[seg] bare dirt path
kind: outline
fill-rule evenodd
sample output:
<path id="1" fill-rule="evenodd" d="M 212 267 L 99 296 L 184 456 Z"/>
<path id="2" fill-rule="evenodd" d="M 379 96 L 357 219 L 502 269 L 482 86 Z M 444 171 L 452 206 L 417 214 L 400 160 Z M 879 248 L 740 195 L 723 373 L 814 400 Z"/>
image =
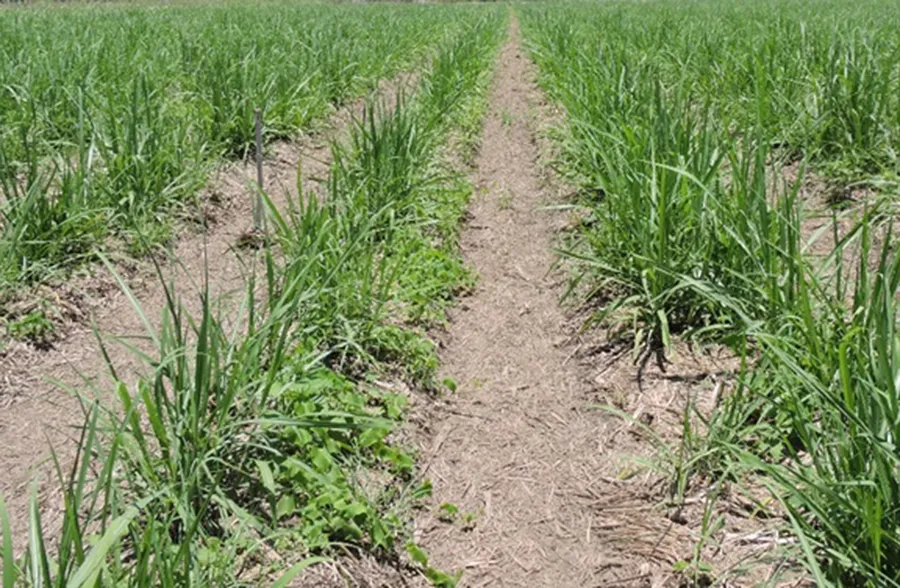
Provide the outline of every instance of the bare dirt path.
<path id="1" fill-rule="evenodd" d="M 55 536 L 63 507 L 49 461 L 51 445 L 65 464 L 70 459 L 84 418 L 80 403 L 66 388 L 91 396 L 91 389 L 104 396 L 112 389 L 112 381 L 93 332 L 92 323 L 106 338 L 123 338 L 147 351 L 151 351 L 141 339 L 147 332 L 134 307 L 101 265 L 96 267 L 97 278 L 76 281 L 75 289 L 83 289 L 89 319 L 66 326 L 64 337 L 45 351 L 24 344 L 12 345 L 0 358 L 0 494 L 7 504 L 17 548 L 23 547 L 27 529 L 27 508 L 32 480 L 38 477 L 42 518 L 50 536 Z M 210 181 L 203 197 L 218 203 L 208 209 L 212 216 L 207 229 L 181 237 L 164 263 L 164 275 L 177 285 L 177 293 L 188 312 L 198 313 L 204 268 L 208 268 L 210 295 L 218 300 L 225 313 L 241 301 L 253 253 L 236 245 L 252 226 L 251 188 L 257 174 L 252 162 L 225 164 Z M 298 168 L 302 176 L 304 193 L 321 190 L 331 162 L 330 142 L 343 136 L 354 116 L 360 116 L 365 100 L 357 100 L 337 110 L 325 124 L 322 132 L 270 146 L 264 164 L 265 187 L 276 206 L 285 202 L 288 194 L 296 199 Z M 149 263 L 145 263 L 126 280 L 150 320 L 158 325 L 166 304 L 165 290 Z M 147 368 L 126 346 L 113 343 L 107 348 L 120 377 L 129 385 Z M 398 91 L 414 84 L 415 74 L 404 74 L 382 83 L 378 90 L 390 103 Z"/>
<path id="2" fill-rule="evenodd" d="M 536 85 L 536 69 L 523 48 L 516 17 L 512 16 L 509 37 L 500 55 L 474 174 L 479 195 L 469 207 L 470 219 L 461 239 L 462 254 L 480 275 L 476 290 L 453 311 L 441 354 L 443 375 L 457 382 L 457 390 L 433 406 L 422 447 L 424 475 L 433 481 L 434 498 L 416 523 L 415 540 L 431 555 L 430 565 L 448 573 L 463 571 L 459 587 L 658 588 L 701 584 L 711 576 L 678 573 L 679 566 L 697 557 L 737 586 L 759 585 L 779 570 L 779 560 L 765 561 L 777 538 L 754 520 L 747 502 L 737 493 L 717 498 L 714 511 L 721 526 L 709 536 L 703 529 L 707 487 L 691 485 L 683 502 L 672 502 L 670 465 L 662 464 L 655 444 L 661 440 L 677 453 L 682 438 L 686 405 L 708 414 L 736 365 L 732 355 L 720 349 L 695 350 L 679 341 L 664 363 L 634 363 L 630 344 L 598 329 L 579 334 L 578 321 L 560 306 L 562 272 L 552 271 L 554 239 L 570 220 L 559 210 L 554 178 L 546 182 L 541 154 L 548 141 L 540 133 L 554 118 Z M 640 424 L 614 416 L 600 406 L 616 407 Z M 692 428 L 700 423 L 691 413 Z"/>
<path id="3" fill-rule="evenodd" d="M 453 312 L 442 358 L 444 375 L 456 381 L 459 388 L 435 414 L 432 440 L 424 448 L 427 476 L 434 481 L 434 507 L 418 521 L 417 539 L 431 555 L 433 565 L 446 571 L 465 570 L 461 586 L 590 587 L 604 560 L 604 546 L 592 537 L 591 518 L 586 506 L 587 492 L 601 459 L 597 444 L 603 418 L 586 406 L 584 373 L 568 344 L 567 319 L 559 305 L 559 277 L 549 273 L 554 261 L 553 237 L 566 215 L 545 208 L 553 200 L 540 179 L 534 120 L 542 98 L 534 83 L 535 69 L 521 45 L 517 22 L 513 16 L 509 38 L 500 55 L 475 175 L 480 194 L 470 206 L 471 219 L 461 238 L 464 256 L 480 275 L 476 291 Z M 459 508 L 453 523 L 439 520 L 443 503 Z"/>

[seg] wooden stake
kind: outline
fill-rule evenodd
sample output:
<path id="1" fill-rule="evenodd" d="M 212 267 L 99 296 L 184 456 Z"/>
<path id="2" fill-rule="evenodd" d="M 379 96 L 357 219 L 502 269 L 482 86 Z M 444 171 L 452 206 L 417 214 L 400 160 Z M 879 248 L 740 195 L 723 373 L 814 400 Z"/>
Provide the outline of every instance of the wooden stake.
<path id="1" fill-rule="evenodd" d="M 263 229 L 263 208 L 262 193 L 264 189 L 263 166 L 262 124 L 261 110 L 256 108 L 255 113 L 256 149 L 257 179 L 258 189 L 254 202 L 254 208 L 253 212 L 254 218 L 254 229 L 261 233 Z"/>

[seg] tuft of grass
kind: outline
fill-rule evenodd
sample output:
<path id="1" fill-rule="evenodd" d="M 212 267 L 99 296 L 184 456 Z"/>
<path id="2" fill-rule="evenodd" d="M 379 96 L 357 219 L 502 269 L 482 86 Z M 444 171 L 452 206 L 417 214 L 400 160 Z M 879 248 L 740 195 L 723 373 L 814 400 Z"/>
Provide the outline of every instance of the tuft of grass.
<path id="1" fill-rule="evenodd" d="M 828 586 L 896 586 L 900 581 L 898 519 L 898 456 L 892 441 L 897 435 L 897 370 L 896 299 L 900 285 L 900 261 L 888 244 L 882 247 L 876 267 L 868 270 L 869 229 L 861 227 L 862 253 L 849 307 L 811 271 L 805 277 L 810 287 L 803 291 L 802 312 L 787 318 L 777 331 L 754 333 L 761 347 L 760 361 L 743 375 L 741 392 L 727 399 L 712 441 L 745 471 L 762 478 L 784 509 L 799 542 L 800 553 L 818 583 Z"/>
<path id="2" fill-rule="evenodd" d="M 41 347 L 48 346 L 55 337 L 56 329 L 53 323 L 43 310 L 36 310 L 13 320 L 7 324 L 7 331 L 9 336 L 14 339 L 22 341 L 27 341 L 37 346 Z"/>

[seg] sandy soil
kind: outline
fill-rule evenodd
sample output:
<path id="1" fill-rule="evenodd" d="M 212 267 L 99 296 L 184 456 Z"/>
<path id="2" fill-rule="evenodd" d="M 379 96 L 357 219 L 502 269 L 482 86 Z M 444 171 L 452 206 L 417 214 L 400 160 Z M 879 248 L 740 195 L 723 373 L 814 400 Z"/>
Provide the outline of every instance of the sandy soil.
<path id="1" fill-rule="evenodd" d="M 435 481 L 434 506 L 453 503 L 461 520 L 452 525 L 439 521 L 440 508 L 433 508 L 419 522 L 418 539 L 440 569 L 465 570 L 464 586 L 587 586 L 595 570 L 603 564 L 606 550 L 591 538 L 590 517 L 582 497 L 599 465 L 598 443 L 605 420 L 583 404 L 584 373 L 568 347 L 567 319 L 558 303 L 558 289 L 554 286 L 552 240 L 565 217 L 541 208 L 551 202 L 539 179 L 532 119 L 541 96 L 535 88 L 533 66 L 521 47 L 516 20 L 500 56 L 475 174 L 479 194 L 469 209 L 471 218 L 461 240 L 465 258 L 479 274 L 477 290 L 453 313 L 442 359 L 444 374 L 458 383 L 457 393 L 435 412 L 433 437 L 426 449 L 426 475 Z"/>

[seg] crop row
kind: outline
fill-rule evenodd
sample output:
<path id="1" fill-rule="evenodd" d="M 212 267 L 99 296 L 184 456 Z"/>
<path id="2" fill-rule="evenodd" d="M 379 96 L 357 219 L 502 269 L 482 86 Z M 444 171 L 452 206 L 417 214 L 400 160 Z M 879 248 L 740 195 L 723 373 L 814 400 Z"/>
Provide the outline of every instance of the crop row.
<path id="1" fill-rule="evenodd" d="M 600 307 L 593 320 L 615 326 L 643 353 L 670 346 L 675 336 L 727 345 L 741 358 L 743 367 L 713 413 L 700 416 L 706 427 L 687 436 L 669 464 L 675 501 L 683 499 L 691 484 L 703 486 L 712 504 L 725 486 L 739 488 L 748 478 L 764 482 L 795 538 L 794 552 L 820 586 L 897 586 L 900 581 L 900 457 L 895 445 L 900 434 L 900 340 L 896 334 L 900 260 L 890 242 L 890 192 L 895 187 L 900 130 L 900 42 L 894 32 L 900 20 L 896 6 L 877 0 L 854 2 L 783 2 L 610 3 L 601 5 L 524 6 L 523 23 L 545 88 L 567 113 L 567 128 L 558 135 L 567 170 L 582 189 L 583 214 L 577 236 L 565 251 L 577 266 L 573 288 Z M 807 167 L 839 188 L 858 180 L 879 188 L 845 213 L 801 194 Z M 707 568 L 699 549 L 683 569 L 700 577 Z M 811 213 L 832 218 L 821 231 L 809 231 Z M 711 517 L 702 535 L 707 542 L 716 529 Z M 787 164 L 801 169 L 798 179 L 783 169 Z"/>
<path id="2" fill-rule="evenodd" d="M 458 256 L 455 235 L 471 186 L 443 164 L 442 150 L 453 132 L 468 136 L 477 132 L 490 68 L 502 34 L 505 11 L 478 7 L 456 7 L 454 33 L 445 38 L 411 96 L 400 97 L 395 106 L 373 99 L 345 142 L 334 146 L 328 189 L 321 201 L 310 195 L 280 210 L 269 203 L 270 247 L 260 252 L 255 280 L 249 280 L 242 316 L 218 316 L 208 297 L 199 316 L 187 316 L 173 290 L 160 330 L 147 329 L 155 348 L 148 375 L 132 388 L 119 383 L 117 408 L 85 404 L 88 416 L 76 466 L 59 470 L 67 504 L 62 533 L 53 546 L 45 544 L 37 503 L 34 499 L 28 550 L 17 560 L 12 552 L 9 529 L 4 519 L 3 586 L 26 585 L 218 586 L 277 581 L 282 587 L 332 545 L 390 554 L 405 533 L 403 511 L 429 490 L 415 478 L 413 455 L 388 439 L 401 420 L 406 396 L 381 382 L 407 382 L 418 388 L 435 386 L 435 349 L 413 326 L 440 318 L 453 293 L 471 279 Z M 435 582 L 450 580 L 427 565 L 419 549 L 410 548 Z"/>
<path id="3" fill-rule="evenodd" d="M 221 157 L 246 156 L 254 141 L 254 109 L 262 109 L 266 140 L 289 137 L 310 126 L 332 107 L 421 60 L 428 51 L 458 28 L 456 13 L 438 7 L 432 11 L 410 6 L 362 7 L 268 4 L 249 6 L 147 6 L 55 7 L 3 11 L 0 20 L 0 289 L 19 280 L 45 280 L 56 268 L 71 267 L 93 256 L 113 233 L 137 251 L 170 239 L 170 215 L 193 196 Z"/>

